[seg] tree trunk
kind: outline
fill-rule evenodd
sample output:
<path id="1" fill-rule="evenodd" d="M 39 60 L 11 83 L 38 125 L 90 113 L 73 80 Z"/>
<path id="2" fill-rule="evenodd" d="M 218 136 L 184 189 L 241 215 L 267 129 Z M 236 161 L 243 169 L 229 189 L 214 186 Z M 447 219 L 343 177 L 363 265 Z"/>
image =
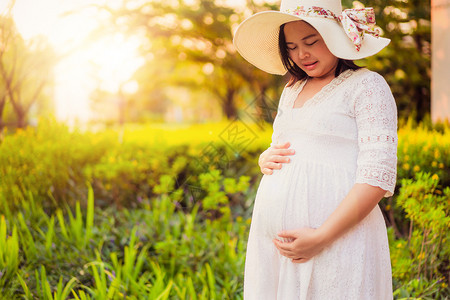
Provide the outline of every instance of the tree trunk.
<path id="1" fill-rule="evenodd" d="M 416 118 L 418 122 L 422 120 L 424 118 L 425 114 L 431 110 L 430 107 L 430 103 L 427 96 L 424 92 L 422 87 L 416 85 L 414 89 L 414 93 L 416 101 L 415 100 L 416 106 L 416 111 L 417 113 Z M 416 34 L 414 37 L 415 42 L 416 46 L 417 49 L 422 56 L 424 55 L 422 38 L 420 34 Z"/>
<path id="2" fill-rule="evenodd" d="M 5 125 L 4 126 L 3 115 L 4 109 L 6 102 L 6 96 L 4 96 L 2 100 L 0 102 L 0 132 L 2 131 Z"/>
<path id="3" fill-rule="evenodd" d="M 235 90 L 233 89 L 228 89 L 224 100 L 222 104 L 222 109 L 226 116 L 229 120 L 233 119 L 237 117 L 237 110 L 234 99 L 235 97 Z"/>
<path id="4" fill-rule="evenodd" d="M 26 113 L 24 113 L 21 109 L 20 111 L 16 111 L 17 121 L 17 127 L 20 128 L 24 128 L 28 125 L 27 122 L 26 117 Z"/>

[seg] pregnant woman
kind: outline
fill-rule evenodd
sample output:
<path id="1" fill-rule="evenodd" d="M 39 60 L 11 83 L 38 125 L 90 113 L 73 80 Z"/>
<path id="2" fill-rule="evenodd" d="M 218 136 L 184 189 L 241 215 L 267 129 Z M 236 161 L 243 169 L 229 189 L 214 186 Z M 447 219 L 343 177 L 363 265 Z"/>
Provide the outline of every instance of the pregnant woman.
<path id="1" fill-rule="evenodd" d="M 380 37 L 374 28 L 375 18 L 371 8 L 343 10 L 339 0 L 282 0 L 280 11 L 268 11 L 255 14 L 241 23 L 235 34 L 234 44 L 239 53 L 252 64 L 268 73 L 282 75 L 289 73 L 290 79 L 282 93 L 273 127 L 272 144 L 260 157 L 260 165 L 263 175 L 256 196 L 247 248 L 244 281 L 244 299 L 321 299 L 392 299 L 392 281 L 388 241 L 384 219 L 377 204 L 382 198 L 393 195 L 396 181 L 397 149 L 397 108 L 390 89 L 382 75 L 358 66 L 352 61 L 376 54 L 388 44 L 390 40 Z"/>

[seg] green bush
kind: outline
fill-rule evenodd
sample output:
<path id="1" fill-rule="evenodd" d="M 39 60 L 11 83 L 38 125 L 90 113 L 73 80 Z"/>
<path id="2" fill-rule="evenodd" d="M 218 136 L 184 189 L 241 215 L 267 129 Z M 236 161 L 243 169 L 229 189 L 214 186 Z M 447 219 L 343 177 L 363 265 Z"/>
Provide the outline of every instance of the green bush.
<path id="1" fill-rule="evenodd" d="M 69 131 L 68 127 L 50 120 L 42 120 L 37 128 L 28 127 L 24 130 L 19 129 L 13 134 L 3 133 L 3 138 L 0 142 L 0 206 L 6 202 L 10 208 L 20 207 L 28 198 L 30 193 L 35 200 L 45 205 L 54 206 L 58 204 L 51 201 L 56 199 L 61 203 L 71 203 L 86 193 L 85 185 L 86 179 L 83 175 L 83 170 L 85 166 L 95 163 L 103 156 L 107 149 L 112 148 L 114 143 L 108 133 L 97 134 L 89 132 Z"/>
<path id="2" fill-rule="evenodd" d="M 402 179 L 402 185 L 396 203 L 403 209 L 410 224 L 408 236 L 396 239 L 391 235 L 390 247 L 393 270 L 393 277 L 399 287 L 399 296 L 414 295 L 418 297 L 431 297 L 428 299 L 438 299 L 445 290 L 449 296 L 446 276 L 450 270 L 449 262 L 450 248 L 449 238 L 450 218 L 449 213 L 450 187 L 443 188 L 439 183 L 439 178 L 436 174 L 432 175 L 421 172 L 416 174 L 415 179 Z M 404 291 L 409 291 L 405 295 Z"/>
<path id="3" fill-rule="evenodd" d="M 234 220 L 229 216 L 211 220 L 198 212 L 198 204 L 192 211 L 184 212 L 177 209 L 176 204 L 180 197 L 180 193 L 168 193 L 160 189 L 161 194 L 152 201 L 145 199 L 140 203 L 140 207 L 132 210 L 124 209 L 118 212 L 113 208 L 93 210 L 93 193 L 89 195 L 89 208 L 85 214 L 77 210 L 75 217 L 68 207 L 66 211 L 58 210 L 56 215 L 49 215 L 40 208 L 36 208 L 34 217 L 40 227 L 31 226 L 14 217 L 10 218 L 14 228 L 11 236 L 7 235 L 5 217 L 0 224 L 0 238 L 6 238 L 6 244 L 0 243 L 0 267 L 3 273 L 2 298 L 14 299 L 23 297 L 45 299 L 64 299 L 69 291 L 74 298 L 107 299 L 143 299 L 192 298 L 209 299 L 214 298 L 235 299 L 242 296 L 242 274 L 246 241 L 245 237 L 249 223 L 241 218 Z M 32 257 L 27 256 L 30 246 L 31 239 L 37 253 Z M 28 232 L 20 235 L 16 232 Z"/>
<path id="4" fill-rule="evenodd" d="M 64 298 L 69 290 L 74 299 L 96 299 L 104 297 L 113 299 L 170 298 L 185 299 L 242 298 L 242 280 L 246 244 L 252 207 L 261 174 L 257 162 L 259 154 L 269 146 L 270 130 L 254 129 L 257 138 L 243 148 L 224 137 L 229 124 L 209 124 L 175 128 L 152 124 L 139 127 L 94 132 L 74 130 L 53 121 L 42 120 L 36 128 L 0 133 L 0 217 L 0 285 L 4 299 L 27 298 Z M 438 129 L 407 121 L 399 130 L 397 193 L 393 197 L 380 203 L 388 222 L 395 298 L 446 299 L 449 295 L 449 243 L 450 127 L 442 124 Z"/>
<path id="5" fill-rule="evenodd" d="M 439 131 L 433 128 L 429 128 L 422 124 L 416 125 L 410 120 L 398 130 L 398 136 L 399 140 L 398 145 L 398 182 L 401 183 L 401 179 L 406 178 L 414 178 L 415 174 L 421 171 L 439 175 L 442 186 L 450 186 L 450 125 L 441 125 Z"/>

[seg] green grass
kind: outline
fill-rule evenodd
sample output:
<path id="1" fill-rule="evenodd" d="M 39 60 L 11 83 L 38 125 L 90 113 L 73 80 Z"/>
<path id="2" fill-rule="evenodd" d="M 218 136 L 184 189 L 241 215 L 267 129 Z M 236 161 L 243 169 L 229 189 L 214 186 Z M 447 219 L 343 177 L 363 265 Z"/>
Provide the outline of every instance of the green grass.
<path id="1" fill-rule="evenodd" d="M 246 246 L 252 207 L 261 173 L 257 164 L 258 156 L 269 145 L 270 131 L 256 130 L 259 139 L 239 153 L 218 137 L 228 124 L 208 124 L 175 128 L 148 126 L 125 129 L 122 134 L 113 130 L 90 132 L 69 131 L 64 125 L 44 121 L 37 128 L 4 135 L 0 143 L 0 299 L 241 299 Z M 406 124 L 399 129 L 399 172 L 398 185 L 394 197 L 379 203 L 392 226 L 388 228 L 392 266 L 395 299 L 449 299 L 449 237 L 450 129 L 446 126 L 438 131 Z M 195 141 L 189 141 L 195 135 Z"/>

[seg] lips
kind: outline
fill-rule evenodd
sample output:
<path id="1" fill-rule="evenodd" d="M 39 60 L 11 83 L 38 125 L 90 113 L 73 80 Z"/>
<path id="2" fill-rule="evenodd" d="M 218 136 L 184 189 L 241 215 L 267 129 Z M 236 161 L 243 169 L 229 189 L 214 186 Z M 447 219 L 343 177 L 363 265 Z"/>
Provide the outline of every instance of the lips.
<path id="1" fill-rule="evenodd" d="M 303 63 L 304 68 L 308 70 L 311 70 L 315 68 L 318 62 L 319 61 L 317 61 L 313 62 Z"/>
<path id="2" fill-rule="evenodd" d="M 303 63 L 304 66 L 310 66 L 315 64 L 316 63 L 318 62 L 316 60 L 315 62 Z"/>

